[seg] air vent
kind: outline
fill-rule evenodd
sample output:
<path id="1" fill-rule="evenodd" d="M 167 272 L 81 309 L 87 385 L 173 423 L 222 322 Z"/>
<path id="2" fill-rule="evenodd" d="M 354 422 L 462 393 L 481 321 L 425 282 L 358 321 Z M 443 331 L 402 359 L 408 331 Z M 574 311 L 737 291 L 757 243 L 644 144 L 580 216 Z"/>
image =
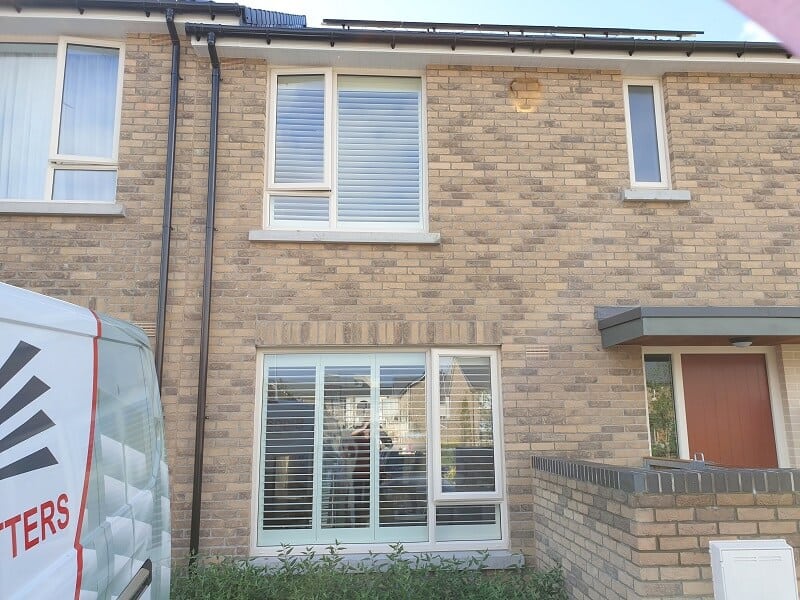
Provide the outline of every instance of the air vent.
<path id="1" fill-rule="evenodd" d="M 133 324 L 142 329 L 147 336 L 153 338 L 156 336 L 156 323 L 146 323 L 136 322 Z"/>
<path id="2" fill-rule="evenodd" d="M 525 347 L 525 353 L 526 361 L 529 362 L 536 360 L 540 361 L 549 359 L 550 353 L 548 345 L 530 345 Z"/>

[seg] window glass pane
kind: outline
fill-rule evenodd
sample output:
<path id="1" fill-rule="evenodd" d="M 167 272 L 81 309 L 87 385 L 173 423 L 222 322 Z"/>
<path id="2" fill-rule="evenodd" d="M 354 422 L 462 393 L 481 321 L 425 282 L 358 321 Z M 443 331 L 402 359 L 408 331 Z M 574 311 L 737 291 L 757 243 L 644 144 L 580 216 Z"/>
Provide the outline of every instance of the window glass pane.
<path id="1" fill-rule="evenodd" d="M 58 154 L 94 157 L 113 158 L 119 60 L 119 50 L 76 45 L 69 45 L 67 50 L 61 111 L 61 117 Z"/>
<path id="2" fill-rule="evenodd" d="M 263 506 L 262 528 L 266 530 L 287 528 L 308 529 L 312 526 L 315 404 L 316 368 L 312 366 L 270 366 L 266 372 L 264 392 L 265 408 Z"/>
<path id="3" fill-rule="evenodd" d="M 629 85 L 628 90 L 631 135 L 633 148 L 635 178 L 637 182 L 661 182 L 661 177 L 658 144 L 658 135 L 656 118 L 653 86 Z"/>
<path id="4" fill-rule="evenodd" d="M 112 170 L 73 170 L 62 169 L 54 171 L 53 194 L 53 200 L 60 201 L 70 201 L 74 200 L 81 201 L 114 202 L 116 193 L 117 172 Z"/>
<path id="5" fill-rule="evenodd" d="M 390 362 L 380 367 L 380 412 L 381 434 L 380 459 L 380 527 L 394 527 L 427 524 L 427 458 L 425 365 L 423 360 L 419 364 L 392 366 Z"/>
<path id="6" fill-rule="evenodd" d="M 56 45 L 1 43 L 0 48 L 0 199 L 43 200 L 47 170 L 56 72 Z"/>
<path id="7" fill-rule="evenodd" d="M 651 446 L 650 456 L 678 458 L 677 430 L 671 357 L 667 355 L 648 355 L 644 359 Z"/>
<path id="8" fill-rule="evenodd" d="M 339 367 L 325 367 L 323 447 L 322 452 L 322 509 L 321 522 L 323 528 L 352 527 L 370 527 L 371 479 L 373 456 L 373 442 L 371 434 L 372 413 L 371 408 L 371 366 Z"/>
<path id="9" fill-rule="evenodd" d="M 327 223 L 329 216 L 329 198 L 322 196 L 287 196 L 271 195 L 272 223 L 291 222 L 320 222 Z"/>
<path id="10" fill-rule="evenodd" d="M 478 505 L 453 505 L 437 506 L 436 511 L 436 540 L 441 541 L 464 541 L 502 539 L 500 508 L 499 504 L 480 504 Z"/>
<path id="11" fill-rule="evenodd" d="M 490 357 L 442 356 L 439 363 L 440 393 L 440 417 L 442 492 L 486 492 L 495 490 L 494 440 L 493 430 Z"/>
<path id="12" fill-rule="evenodd" d="M 324 75 L 300 75 L 298 76 L 278 76 L 277 84 L 275 146 L 275 169 L 274 178 L 276 183 L 320 183 L 324 181 L 324 102 L 325 90 Z"/>
<path id="13" fill-rule="evenodd" d="M 345 223 L 349 222 L 372 223 L 380 222 L 401 223 L 420 223 L 421 175 L 420 112 L 420 78 L 348 76 L 339 76 L 338 81 L 338 188 L 338 221 Z"/>

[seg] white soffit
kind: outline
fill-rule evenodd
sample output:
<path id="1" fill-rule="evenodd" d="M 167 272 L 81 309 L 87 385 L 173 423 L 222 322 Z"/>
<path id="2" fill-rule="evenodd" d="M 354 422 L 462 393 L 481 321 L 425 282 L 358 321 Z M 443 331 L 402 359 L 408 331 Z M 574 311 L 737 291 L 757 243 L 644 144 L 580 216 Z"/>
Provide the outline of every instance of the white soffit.
<path id="1" fill-rule="evenodd" d="M 85 8 L 82 15 L 77 8 L 44 10 L 40 9 L 24 8 L 18 13 L 13 7 L 0 7 L 0 41 L 12 41 L 16 38 L 28 37 L 51 38 L 55 36 L 69 36 L 119 39 L 130 33 L 146 33 L 169 34 L 165 23 L 165 14 L 161 11 L 152 11 L 148 18 L 144 10 L 136 11 L 114 11 Z M 179 34 L 183 34 L 183 25 L 188 22 L 195 23 L 199 22 L 220 25 L 238 25 L 240 21 L 239 17 L 232 15 L 217 15 L 213 21 L 209 15 L 194 13 L 177 13 L 175 19 Z M 165 4 L 164 8 L 170 8 Z"/>
<path id="2" fill-rule="evenodd" d="M 328 42 L 312 42 L 274 39 L 267 44 L 266 38 L 217 37 L 216 44 L 218 55 L 223 58 L 261 58 L 275 65 L 363 68 L 420 69 L 428 65 L 466 65 L 611 70 L 633 75 L 657 75 L 669 72 L 715 72 L 800 74 L 800 60 L 783 55 L 745 54 L 738 58 L 735 52 L 696 52 L 689 56 L 684 52 L 654 52 L 636 51 L 631 55 L 625 50 L 602 51 L 576 49 L 573 55 L 569 49 L 555 49 L 535 50 L 518 48 L 513 53 L 507 46 L 494 48 L 462 46 L 453 50 L 447 45 L 397 45 L 394 50 L 386 43 L 368 43 L 336 42 L 332 48 Z M 205 36 L 199 41 L 193 36 L 191 41 L 199 55 L 208 56 Z"/>

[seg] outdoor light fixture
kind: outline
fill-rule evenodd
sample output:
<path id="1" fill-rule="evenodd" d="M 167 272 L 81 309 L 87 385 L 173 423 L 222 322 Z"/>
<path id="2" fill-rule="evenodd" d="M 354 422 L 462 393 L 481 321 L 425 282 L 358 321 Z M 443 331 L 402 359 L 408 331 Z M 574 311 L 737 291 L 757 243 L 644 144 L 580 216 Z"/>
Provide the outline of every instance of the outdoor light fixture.
<path id="1" fill-rule="evenodd" d="M 524 79 L 514 79 L 510 85 L 510 94 L 515 108 L 517 112 L 523 112 L 527 113 L 535 110 L 541 98 L 541 87 L 539 81 L 533 78 L 526 78 Z"/>
<path id="2" fill-rule="evenodd" d="M 748 347 L 752 345 L 752 338 L 748 337 L 733 337 L 728 340 L 734 346 L 740 348 L 744 348 Z"/>

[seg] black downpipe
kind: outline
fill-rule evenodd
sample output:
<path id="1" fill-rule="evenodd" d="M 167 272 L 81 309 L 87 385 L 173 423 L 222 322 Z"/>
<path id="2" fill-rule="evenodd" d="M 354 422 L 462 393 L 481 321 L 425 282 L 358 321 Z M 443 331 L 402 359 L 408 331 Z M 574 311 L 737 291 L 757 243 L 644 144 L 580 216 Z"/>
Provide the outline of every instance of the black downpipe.
<path id="1" fill-rule="evenodd" d="M 215 210 L 217 143 L 220 84 L 220 63 L 215 44 L 215 35 L 212 31 L 207 37 L 208 48 L 212 67 L 211 84 L 211 103 L 206 225 L 204 274 L 202 296 L 202 313 L 195 444 L 190 539 L 190 553 L 194 561 L 198 553 L 199 549 L 200 520 L 206 404 L 211 296 Z"/>
<path id="2" fill-rule="evenodd" d="M 155 363 L 159 385 L 161 389 L 164 357 L 166 309 L 167 301 L 171 234 L 176 136 L 178 92 L 180 76 L 179 70 L 181 53 L 180 42 L 174 22 L 175 13 L 173 9 L 166 9 L 166 23 L 169 30 L 172 46 L 172 57 L 167 149 L 161 244 L 160 268 L 156 322 Z"/>

